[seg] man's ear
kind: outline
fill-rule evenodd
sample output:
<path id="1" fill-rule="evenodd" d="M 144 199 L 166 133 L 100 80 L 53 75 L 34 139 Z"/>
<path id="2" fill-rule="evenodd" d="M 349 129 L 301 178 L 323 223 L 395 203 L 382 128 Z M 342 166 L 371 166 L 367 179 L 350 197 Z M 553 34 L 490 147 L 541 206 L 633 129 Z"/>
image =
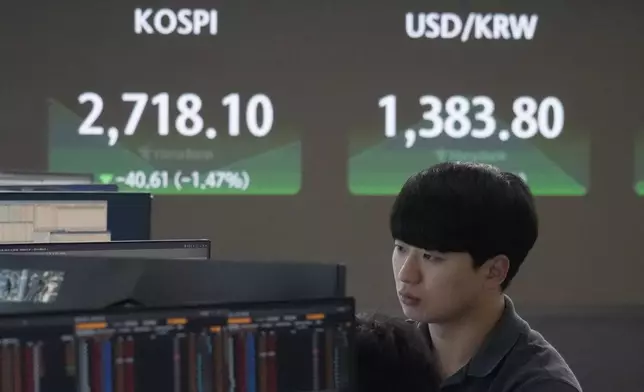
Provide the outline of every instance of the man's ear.
<path id="1" fill-rule="evenodd" d="M 503 255 L 498 255 L 494 257 L 487 260 L 485 264 L 486 278 L 486 284 L 489 284 L 490 288 L 496 288 L 500 287 L 502 283 L 506 280 L 509 270 L 510 262 L 507 256 Z"/>

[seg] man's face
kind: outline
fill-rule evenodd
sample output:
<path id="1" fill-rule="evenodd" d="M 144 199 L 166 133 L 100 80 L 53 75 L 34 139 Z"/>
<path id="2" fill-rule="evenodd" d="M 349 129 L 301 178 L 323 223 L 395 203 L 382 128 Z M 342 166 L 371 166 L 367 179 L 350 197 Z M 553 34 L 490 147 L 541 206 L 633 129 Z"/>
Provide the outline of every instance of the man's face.
<path id="1" fill-rule="evenodd" d="M 430 323 L 445 323 L 456 320 L 464 315 L 474 308 L 485 292 L 486 283 L 485 268 L 475 269 L 470 254 L 461 252 L 445 253 L 426 250 L 414 247 L 397 240 L 394 246 L 392 261 L 397 293 L 405 316 L 419 322 Z"/>

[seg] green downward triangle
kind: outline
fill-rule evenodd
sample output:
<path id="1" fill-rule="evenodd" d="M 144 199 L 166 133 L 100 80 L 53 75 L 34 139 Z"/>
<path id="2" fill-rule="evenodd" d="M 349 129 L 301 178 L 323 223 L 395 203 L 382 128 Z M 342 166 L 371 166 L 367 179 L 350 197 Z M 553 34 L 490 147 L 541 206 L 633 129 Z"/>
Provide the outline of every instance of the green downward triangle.
<path id="1" fill-rule="evenodd" d="M 113 174 L 109 173 L 104 173 L 99 175 L 99 180 L 100 178 L 101 183 L 105 184 L 109 184 L 111 183 L 114 176 Z"/>

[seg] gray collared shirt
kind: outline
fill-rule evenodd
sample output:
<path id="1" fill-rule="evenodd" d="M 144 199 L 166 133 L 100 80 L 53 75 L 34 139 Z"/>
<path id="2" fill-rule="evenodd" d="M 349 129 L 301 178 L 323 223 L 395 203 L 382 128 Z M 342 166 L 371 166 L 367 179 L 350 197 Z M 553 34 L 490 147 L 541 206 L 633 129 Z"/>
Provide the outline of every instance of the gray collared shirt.
<path id="1" fill-rule="evenodd" d="M 444 381 L 441 387 L 441 392 L 581 392 L 582 390 L 576 378 L 560 354 L 537 332 L 531 329 L 527 322 L 519 317 L 510 298 L 506 296 L 505 309 L 500 319 L 482 346 L 469 363 Z M 431 344 L 431 338 L 426 324 L 418 324 L 421 331 Z"/>

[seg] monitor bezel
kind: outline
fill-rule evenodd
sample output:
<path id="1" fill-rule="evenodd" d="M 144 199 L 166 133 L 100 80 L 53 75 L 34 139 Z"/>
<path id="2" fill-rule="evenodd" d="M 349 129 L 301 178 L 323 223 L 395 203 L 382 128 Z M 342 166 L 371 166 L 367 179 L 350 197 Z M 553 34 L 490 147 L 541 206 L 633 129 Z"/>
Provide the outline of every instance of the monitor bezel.
<path id="1" fill-rule="evenodd" d="M 82 182 L 74 182 L 67 185 L 89 185 L 94 183 L 95 177 L 93 173 L 82 173 L 60 172 L 32 171 L 26 170 L 0 170 L 0 180 L 2 180 L 5 176 L 10 177 L 39 177 L 62 178 L 70 178 L 84 181 Z"/>
<path id="2" fill-rule="evenodd" d="M 29 326 L 28 320 L 35 319 L 41 319 L 50 317 L 63 318 L 102 316 L 108 317 L 116 315 L 133 315 L 145 313 L 165 313 L 217 309 L 228 310 L 232 312 L 245 310 L 251 312 L 255 309 L 261 309 L 272 308 L 277 309 L 300 308 L 323 306 L 348 306 L 351 320 L 355 326 L 355 297 L 329 297 L 331 298 L 301 299 L 290 301 L 244 302 L 210 303 L 193 303 L 180 306 L 137 306 L 109 307 L 101 309 L 47 310 L 40 310 L 33 312 L 0 314 L 0 322 L 15 320 L 25 320 Z"/>
<path id="3" fill-rule="evenodd" d="M 70 242 L 66 242 L 24 243 L 0 243 L 0 255 L 5 254 L 33 254 L 34 251 L 29 249 L 38 247 L 43 248 L 48 248 L 44 251 L 50 251 L 55 252 L 59 248 L 67 248 L 76 245 L 87 246 L 91 247 L 96 246 L 96 248 L 91 250 L 119 250 L 118 246 L 122 244 L 148 244 L 152 245 L 161 243 L 168 244 L 194 244 L 207 245 L 203 248 L 207 249 L 207 258 L 211 259 L 211 240 L 205 239 L 164 239 L 162 240 L 128 240 L 106 241 Z M 14 252 L 4 251 L 7 249 L 18 249 Z M 144 247 L 140 249 L 156 249 L 153 247 L 148 248 Z M 105 256 L 96 256 L 100 258 Z M 91 256 L 82 256 L 85 257 L 93 257 Z"/>
<path id="4" fill-rule="evenodd" d="M 29 327 L 32 322 L 54 317 L 68 318 L 72 319 L 82 317 L 103 316 L 107 318 L 111 316 L 162 313 L 166 312 L 170 315 L 174 312 L 178 312 L 220 309 L 233 312 L 238 311 L 252 311 L 256 309 L 262 309 L 271 308 L 276 309 L 303 308 L 321 306 L 348 306 L 347 321 L 351 323 L 347 330 L 348 350 L 347 389 L 338 390 L 338 392 L 354 391 L 355 381 L 355 343 L 356 309 L 354 297 L 333 297 L 313 299 L 300 299 L 291 301 L 243 302 L 236 302 L 213 304 L 191 304 L 183 306 L 159 307 L 111 307 L 104 309 L 82 310 L 65 310 L 39 311 L 31 313 L 5 314 L 0 314 L 0 323 L 8 322 L 17 325 L 25 322 L 24 327 Z"/>

